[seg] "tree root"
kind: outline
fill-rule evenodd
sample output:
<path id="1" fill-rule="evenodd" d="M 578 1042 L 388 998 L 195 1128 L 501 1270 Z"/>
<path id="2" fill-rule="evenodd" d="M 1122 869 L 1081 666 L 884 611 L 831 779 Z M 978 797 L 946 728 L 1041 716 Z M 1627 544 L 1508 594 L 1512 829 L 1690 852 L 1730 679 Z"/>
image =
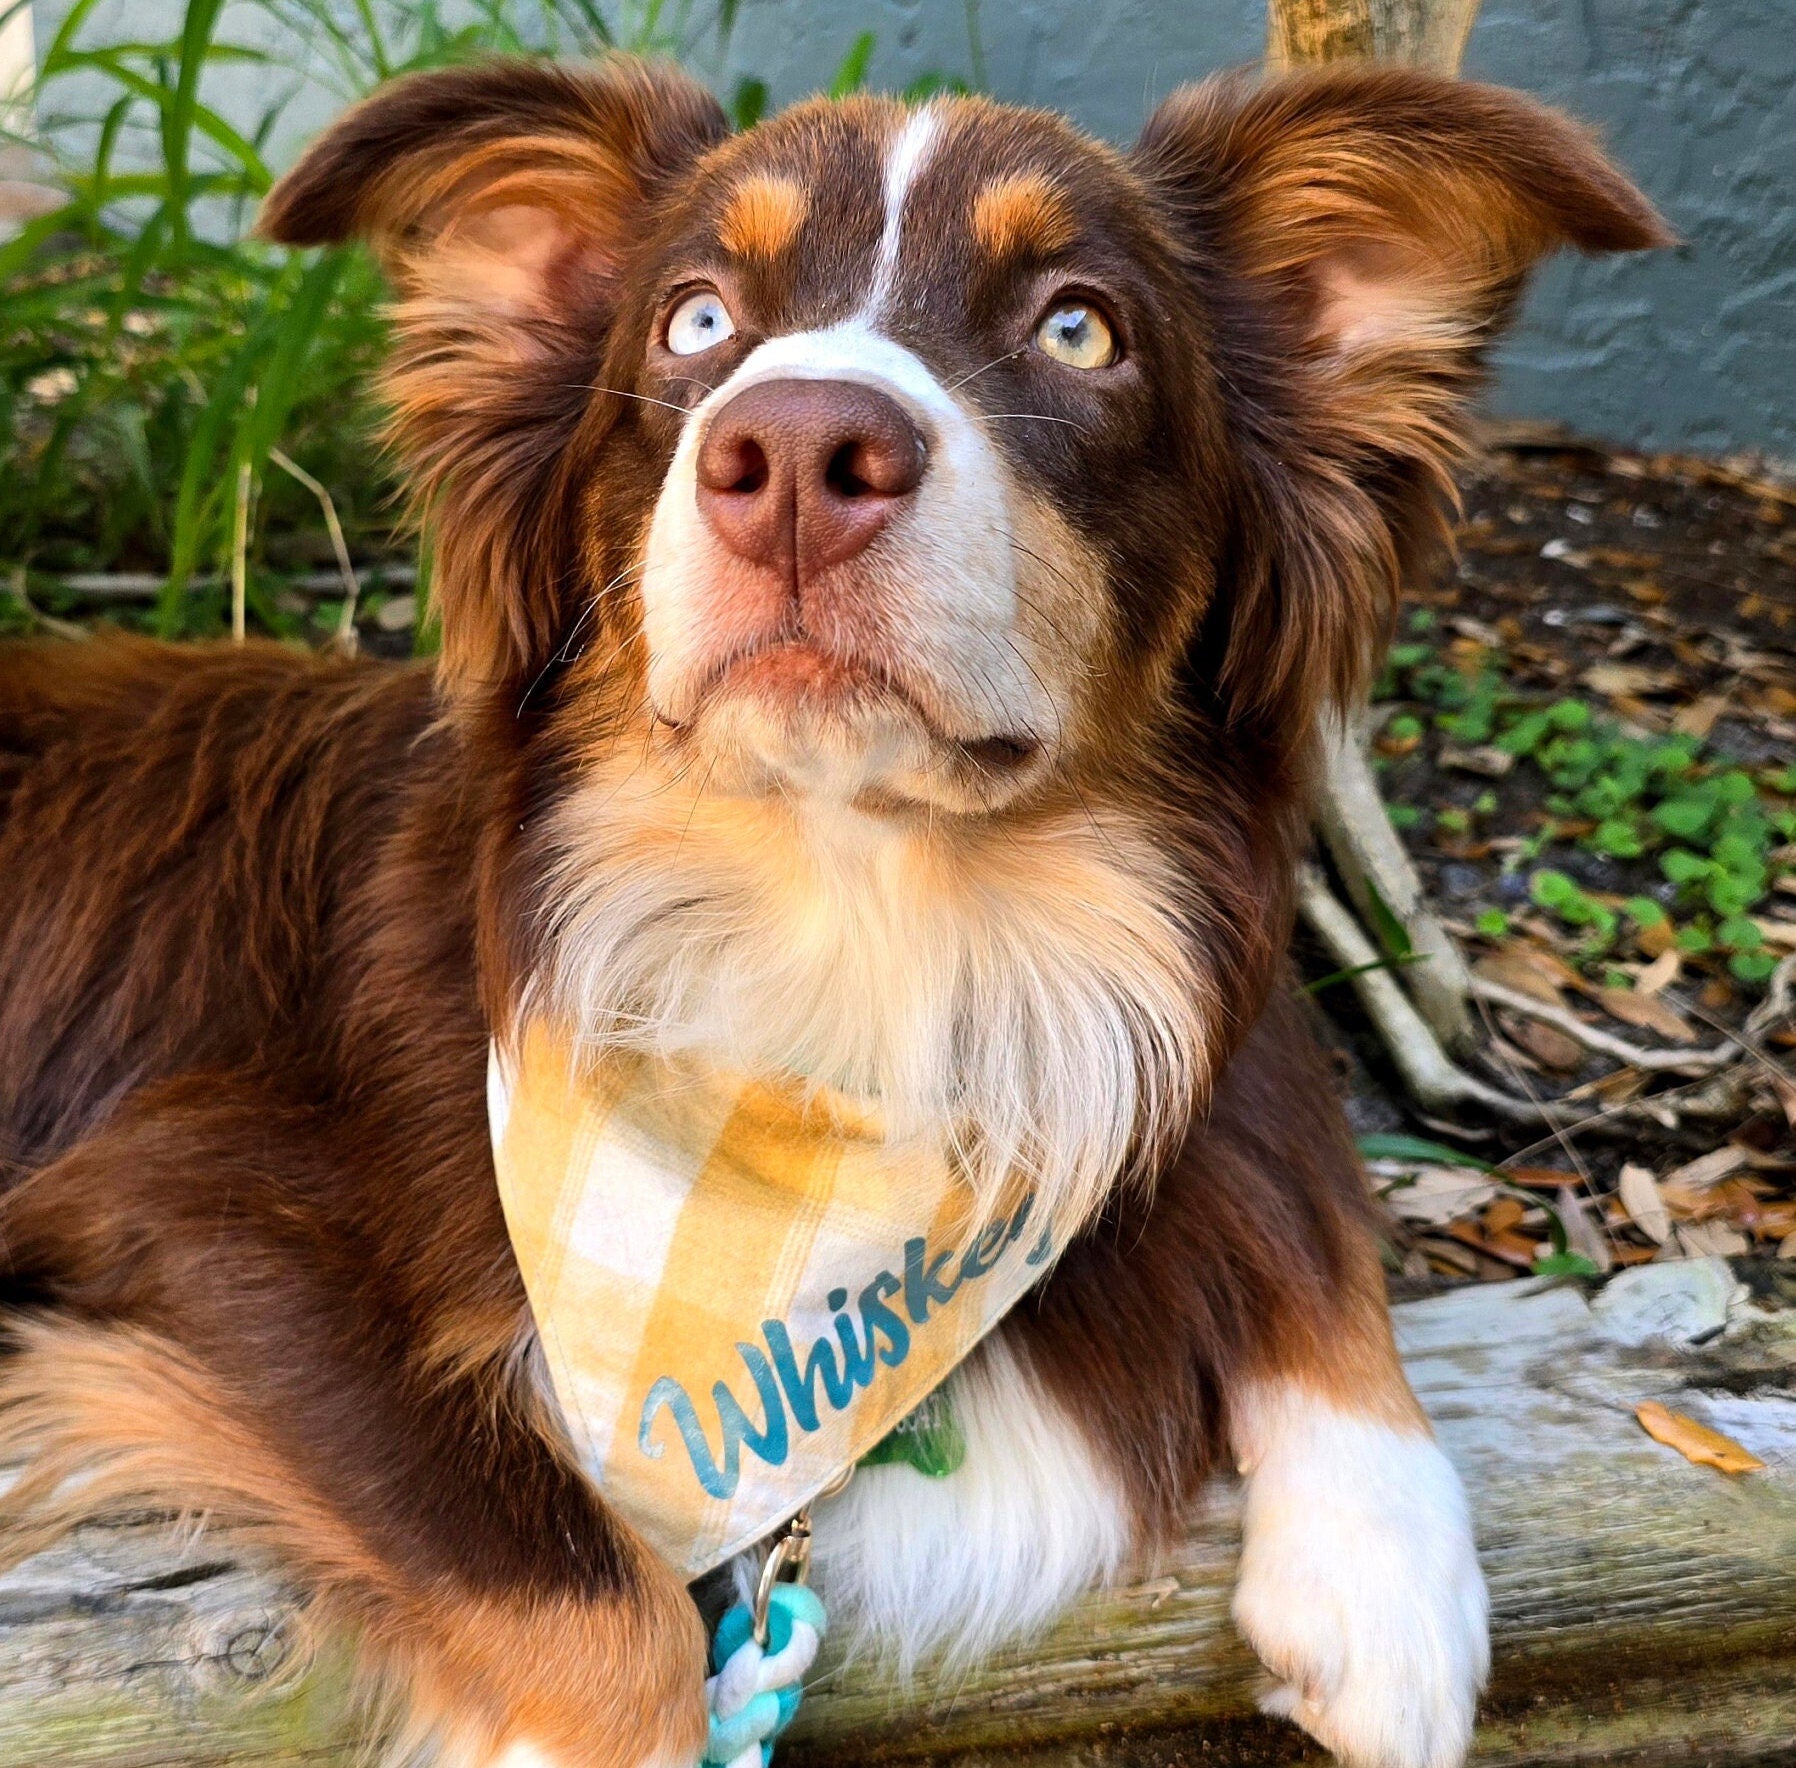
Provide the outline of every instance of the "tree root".
<path id="1" fill-rule="evenodd" d="M 1441 1113 L 1470 1102 L 1515 1123 L 1540 1124 L 1548 1119 L 1541 1105 L 1497 1089 L 1454 1065 L 1435 1033 L 1382 962 L 1380 954 L 1349 910 L 1337 900 L 1315 866 L 1301 866 L 1298 881 L 1298 911 L 1338 964 L 1354 973 L 1350 981 L 1413 1098 L 1426 1110 Z"/>
<path id="2" fill-rule="evenodd" d="M 1419 875 L 1389 818 L 1366 754 L 1359 720 L 1332 721 L 1325 735 L 1325 771 L 1317 821 L 1333 862 L 1363 923 L 1377 926 L 1379 904 L 1400 924 L 1419 960 L 1406 978 L 1416 1006 L 1438 1045 L 1455 1054 L 1471 1050 L 1477 1042 L 1470 1006 L 1471 974 L 1451 937 L 1427 904 Z"/>

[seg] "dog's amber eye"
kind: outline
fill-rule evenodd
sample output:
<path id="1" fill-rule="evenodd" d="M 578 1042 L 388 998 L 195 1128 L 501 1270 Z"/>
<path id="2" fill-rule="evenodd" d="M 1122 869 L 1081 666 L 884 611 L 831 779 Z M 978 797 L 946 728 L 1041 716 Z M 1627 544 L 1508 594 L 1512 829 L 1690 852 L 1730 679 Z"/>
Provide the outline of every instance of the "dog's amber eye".
<path id="1" fill-rule="evenodd" d="M 1110 326 L 1094 308 L 1082 301 L 1068 300 L 1053 306 L 1035 332 L 1035 346 L 1053 360 L 1076 369 L 1089 370 L 1108 366 L 1117 359 L 1116 342 Z"/>
<path id="2" fill-rule="evenodd" d="M 669 318 L 666 335 L 667 348 L 675 355 L 688 356 L 705 351 L 735 335 L 736 327 L 721 299 L 714 291 L 706 290 L 693 293 L 680 302 Z"/>

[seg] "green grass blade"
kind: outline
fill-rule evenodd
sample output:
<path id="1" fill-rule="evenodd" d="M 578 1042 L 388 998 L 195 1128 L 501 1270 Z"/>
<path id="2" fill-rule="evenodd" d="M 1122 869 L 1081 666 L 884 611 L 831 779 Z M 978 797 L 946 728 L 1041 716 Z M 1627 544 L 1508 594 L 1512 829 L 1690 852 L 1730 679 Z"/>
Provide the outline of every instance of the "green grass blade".
<path id="1" fill-rule="evenodd" d="M 197 100 L 191 107 L 193 127 L 233 157 L 257 196 L 266 193 L 273 183 L 273 175 L 255 146 L 221 115 Z M 128 67 L 111 49 L 82 52 L 71 64 L 102 71 L 133 95 L 159 107 L 168 108 L 177 103 L 179 94 Z"/>
<path id="2" fill-rule="evenodd" d="M 258 381 L 255 407 L 245 427 L 244 446 L 253 471 L 260 475 L 265 467 L 269 450 L 279 442 L 302 387 L 302 374 L 348 260 L 348 253 L 340 250 L 324 253 L 307 269 L 277 322 L 276 341 Z"/>
<path id="3" fill-rule="evenodd" d="M 222 0 L 187 0 L 180 39 L 176 81 L 170 99 L 161 109 L 164 168 L 169 179 L 175 240 L 182 243 L 190 230 L 190 151 L 198 104 L 199 83 L 206 64 L 206 53 L 222 7 Z"/>
<path id="4" fill-rule="evenodd" d="M 40 87 L 65 71 L 66 60 L 76 36 L 97 4 L 99 0 L 76 0 L 63 19 L 49 45 L 38 59 L 38 83 Z"/>
<path id="5" fill-rule="evenodd" d="M 861 90 L 866 84 L 869 66 L 876 44 L 875 32 L 865 31 L 857 36 L 840 65 L 828 89 L 828 96 L 839 99 Z"/>

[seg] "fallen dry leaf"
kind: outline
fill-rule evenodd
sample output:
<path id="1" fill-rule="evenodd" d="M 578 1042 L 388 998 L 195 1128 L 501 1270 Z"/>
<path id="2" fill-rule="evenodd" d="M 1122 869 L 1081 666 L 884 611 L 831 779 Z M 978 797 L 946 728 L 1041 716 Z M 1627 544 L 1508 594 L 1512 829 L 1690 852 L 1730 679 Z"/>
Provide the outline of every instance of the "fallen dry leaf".
<path id="1" fill-rule="evenodd" d="M 1561 982 L 1552 966 L 1558 963 L 1550 954 L 1536 954 L 1531 948 L 1513 944 L 1480 958 L 1473 967 L 1475 975 L 1551 1005 L 1562 1006 Z"/>
<path id="2" fill-rule="evenodd" d="M 1747 1153 L 1730 1142 L 1667 1173 L 1662 1183 L 1693 1191 L 1703 1190 L 1739 1171 L 1749 1163 Z"/>
<path id="3" fill-rule="evenodd" d="M 1470 1249 L 1447 1240 L 1431 1237 L 1418 1242 L 1418 1247 L 1438 1274 L 1450 1276 L 1478 1276 L 1480 1269 L 1479 1256 Z"/>
<path id="4" fill-rule="evenodd" d="M 1672 1231 L 1670 1216 L 1654 1176 L 1647 1167 L 1627 1163 L 1622 1167 L 1619 1177 L 1619 1196 L 1629 1219 L 1657 1244 L 1663 1245 L 1670 1239 Z"/>
<path id="5" fill-rule="evenodd" d="M 1684 1455 L 1691 1462 L 1714 1467 L 1725 1473 L 1737 1474 L 1764 1470 L 1766 1464 L 1732 1439 L 1654 1401 L 1647 1401 L 1635 1406 L 1635 1417 L 1649 1436 Z"/>
<path id="6" fill-rule="evenodd" d="M 1780 1243 L 1796 1231 L 1796 1200 L 1782 1200 L 1766 1203 L 1755 1199 L 1735 1212 L 1735 1221 L 1751 1232 L 1756 1238 Z"/>
<path id="7" fill-rule="evenodd" d="M 1680 709 L 1672 718 L 1671 728 L 1676 732 L 1706 740 L 1718 718 L 1728 709 L 1730 698 L 1726 694 L 1703 695 Z"/>
<path id="8" fill-rule="evenodd" d="M 1571 1073 L 1583 1066 L 1586 1057 L 1583 1045 L 1568 1034 L 1540 1021 L 1511 1014 L 1508 1018 L 1509 1036 L 1547 1069 L 1562 1073 Z"/>
<path id="9" fill-rule="evenodd" d="M 1504 1176 L 1507 1181 L 1526 1189 L 1535 1190 L 1577 1186 L 1583 1182 L 1581 1174 L 1563 1169 L 1526 1166 L 1505 1169 Z"/>
<path id="10" fill-rule="evenodd" d="M 1635 989 L 1605 987 L 1593 991 L 1593 996 L 1611 1016 L 1633 1026 L 1651 1031 L 1663 1039 L 1680 1044 L 1695 1042 L 1697 1031 L 1663 1000 Z"/>
<path id="11" fill-rule="evenodd" d="M 1499 648 L 1504 642 L 1504 635 L 1497 627 L 1469 616 L 1459 615 L 1451 618 L 1447 623 L 1456 634 L 1481 648 Z"/>
<path id="12" fill-rule="evenodd" d="M 1686 1257 L 1693 1258 L 1742 1256 L 1751 1250 L 1751 1243 L 1746 1235 L 1720 1222 L 1706 1222 L 1695 1224 L 1680 1224 L 1677 1230 L 1678 1242 Z"/>
<path id="13" fill-rule="evenodd" d="M 1513 1231 L 1493 1234 L 1486 1233 L 1476 1222 L 1459 1221 L 1449 1225 L 1446 1231 L 1450 1236 L 1477 1251 L 1524 1272 L 1531 1271 L 1538 1253 L 1535 1242 Z"/>
<path id="14" fill-rule="evenodd" d="M 1700 990 L 1697 998 L 1699 1006 L 1711 1013 L 1721 1012 L 1730 1005 L 1734 997 L 1734 991 L 1730 982 L 1724 977 L 1712 977 Z"/>
<path id="15" fill-rule="evenodd" d="M 1674 944 L 1654 957 L 1635 979 L 1635 994 L 1654 997 L 1678 977 L 1681 967 L 1681 953 Z"/>
<path id="16" fill-rule="evenodd" d="M 1443 746 L 1438 755 L 1438 764 L 1443 768 L 1493 779 L 1504 778 L 1512 769 L 1517 758 L 1509 752 L 1490 746 L 1463 748 Z"/>
<path id="17" fill-rule="evenodd" d="M 1608 1237 L 1593 1220 L 1583 1198 L 1576 1191 L 1566 1190 L 1558 1201 L 1558 1213 L 1572 1251 L 1589 1259 L 1601 1273 L 1613 1268 L 1613 1255 Z"/>
<path id="18" fill-rule="evenodd" d="M 1482 1221 L 1485 1231 L 1493 1234 L 1505 1232 L 1517 1228 L 1527 1212 L 1527 1206 L 1519 1199 L 1509 1196 L 1502 1196 L 1491 1203 L 1483 1212 Z"/>
<path id="19" fill-rule="evenodd" d="M 1792 1083 L 1781 1075 L 1770 1076 L 1772 1088 L 1778 1100 L 1788 1126 L 1792 1131 L 1796 1131 L 1796 1083 Z"/>
<path id="20" fill-rule="evenodd" d="M 1676 685 L 1676 677 L 1665 671 L 1627 663 L 1606 662 L 1596 664 L 1585 670 L 1581 679 L 1591 690 L 1606 696 L 1622 695 L 1633 696 L 1668 690 Z"/>
<path id="21" fill-rule="evenodd" d="M 1489 1203 L 1497 1194 L 1497 1187 L 1477 1172 L 1461 1167 L 1425 1167 L 1414 1173 L 1412 1183 L 1398 1182 L 1381 1191 L 1386 1205 L 1399 1219 L 1427 1226 L 1443 1226 L 1457 1218 L 1471 1215 Z"/>
<path id="22" fill-rule="evenodd" d="M 1632 734 L 1662 732 L 1669 725 L 1669 718 L 1659 707 L 1633 696 L 1615 695 L 1610 698 L 1610 708 L 1625 725 L 1635 727 Z"/>

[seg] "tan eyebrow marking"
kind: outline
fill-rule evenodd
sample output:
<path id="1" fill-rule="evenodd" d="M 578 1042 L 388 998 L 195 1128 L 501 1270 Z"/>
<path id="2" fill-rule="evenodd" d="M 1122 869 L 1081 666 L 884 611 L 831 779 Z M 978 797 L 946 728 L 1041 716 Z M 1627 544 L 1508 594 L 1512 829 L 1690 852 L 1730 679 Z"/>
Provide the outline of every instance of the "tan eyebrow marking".
<path id="1" fill-rule="evenodd" d="M 987 252 L 998 258 L 1026 252 L 1049 253 L 1066 247 L 1077 235 L 1076 223 L 1066 198 L 1042 172 L 1004 176 L 988 182 L 978 193 L 972 209 L 972 233 Z"/>
<path id="2" fill-rule="evenodd" d="M 747 180 L 734 191 L 725 208 L 719 227 L 719 239 L 726 249 L 737 256 L 774 258 L 789 245 L 809 213 L 809 195 L 798 182 L 781 175 L 758 175 Z"/>

